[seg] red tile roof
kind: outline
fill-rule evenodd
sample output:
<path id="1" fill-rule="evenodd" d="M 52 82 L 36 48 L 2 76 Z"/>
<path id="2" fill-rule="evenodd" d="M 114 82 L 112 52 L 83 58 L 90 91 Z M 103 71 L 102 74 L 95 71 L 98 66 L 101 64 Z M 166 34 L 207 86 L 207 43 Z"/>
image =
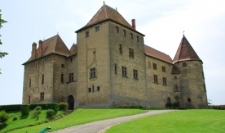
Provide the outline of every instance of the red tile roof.
<path id="1" fill-rule="evenodd" d="M 170 56 L 155 49 L 146 45 L 144 46 L 145 54 L 152 57 L 163 61 L 168 63 L 172 64 L 172 60 Z"/>
<path id="2" fill-rule="evenodd" d="M 92 18 L 85 26 L 80 29 L 76 31 L 76 33 L 82 30 L 91 26 L 107 20 L 109 20 L 113 21 L 122 25 L 139 33 L 138 31 L 137 31 L 133 28 L 132 27 L 123 17 L 118 11 L 112 8 L 107 5 L 104 4 Z"/>
<path id="3" fill-rule="evenodd" d="M 52 37 L 43 41 L 40 40 L 39 43 L 40 43 L 42 43 L 42 52 L 41 49 L 40 44 L 39 45 L 39 46 L 36 51 L 36 58 L 34 59 L 33 60 L 30 56 L 30 58 L 27 62 L 23 63 L 25 64 L 29 62 L 47 55 L 55 53 L 56 54 L 58 54 L 64 56 L 69 56 L 71 54 L 67 47 L 59 35 L 56 35 Z"/>
<path id="4" fill-rule="evenodd" d="M 184 61 L 190 60 L 194 60 L 202 62 L 201 60 L 196 53 L 184 35 L 183 37 L 177 51 L 175 56 L 173 60 L 173 63 Z"/>

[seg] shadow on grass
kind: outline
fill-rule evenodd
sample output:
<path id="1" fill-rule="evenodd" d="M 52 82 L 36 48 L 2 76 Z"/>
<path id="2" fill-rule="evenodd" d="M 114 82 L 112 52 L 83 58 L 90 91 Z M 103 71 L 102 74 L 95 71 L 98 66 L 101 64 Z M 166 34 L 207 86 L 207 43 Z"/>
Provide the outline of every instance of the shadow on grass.
<path id="1" fill-rule="evenodd" d="M 25 115 L 21 115 L 20 118 L 21 119 L 27 119 L 29 116 L 29 114 Z"/>
<path id="2" fill-rule="evenodd" d="M 1 125 L 0 123 L 0 131 L 8 126 L 8 124 L 4 123 Z"/>

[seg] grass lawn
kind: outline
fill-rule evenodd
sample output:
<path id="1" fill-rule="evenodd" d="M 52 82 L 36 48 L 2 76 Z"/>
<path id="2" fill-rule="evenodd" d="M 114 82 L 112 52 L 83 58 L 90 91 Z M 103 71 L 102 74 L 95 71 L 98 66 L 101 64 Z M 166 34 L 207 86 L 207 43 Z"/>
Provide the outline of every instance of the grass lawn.
<path id="1" fill-rule="evenodd" d="M 208 109 L 196 110 L 192 109 L 194 110 L 184 110 L 167 113 L 163 114 L 146 117 L 138 119 L 128 122 L 111 127 L 106 133 L 151 133 L 149 132 L 156 133 L 224 133 L 225 131 L 225 111 L 223 110 L 212 110 Z"/>
<path id="2" fill-rule="evenodd" d="M 65 116 L 65 117 L 53 122 L 41 124 L 36 126 L 28 127 L 21 129 L 15 130 L 9 133 L 26 133 L 27 130 L 27 133 L 37 133 L 42 129 L 48 126 L 51 126 L 52 129 L 49 131 L 53 131 L 76 125 L 82 124 L 95 121 L 112 118 L 123 116 L 126 116 L 141 113 L 147 112 L 145 110 L 137 109 L 78 109 L 69 115 Z"/>
<path id="3" fill-rule="evenodd" d="M 15 112 L 11 112 L 7 113 L 10 117 L 7 122 L 6 125 L 7 123 L 6 127 L 5 127 L 1 130 L 0 131 L 1 133 L 12 129 L 24 127 L 31 125 L 38 125 L 38 124 L 49 120 L 49 118 L 46 118 L 46 110 L 42 110 L 40 115 L 39 116 L 39 120 L 36 119 L 33 114 L 32 111 L 31 111 L 29 115 L 25 116 L 21 116 L 21 112 L 19 111 Z M 56 115 L 62 114 L 65 112 L 63 111 L 58 111 Z M 14 121 L 13 122 L 13 118 L 16 116 L 18 119 Z"/>

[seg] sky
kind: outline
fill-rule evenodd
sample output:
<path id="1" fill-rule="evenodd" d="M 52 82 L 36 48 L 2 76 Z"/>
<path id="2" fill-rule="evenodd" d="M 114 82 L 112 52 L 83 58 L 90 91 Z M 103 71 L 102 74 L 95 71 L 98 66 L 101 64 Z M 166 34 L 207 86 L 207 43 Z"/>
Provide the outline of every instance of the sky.
<path id="1" fill-rule="evenodd" d="M 225 0 L 105 0 L 105 4 L 117 9 L 130 24 L 132 19 L 136 19 L 136 30 L 144 34 L 144 38 L 145 44 L 169 55 L 173 59 L 182 37 L 184 33 L 189 42 L 197 53 L 199 57 L 203 60 L 203 64 L 207 93 L 207 97 L 213 105 L 225 104 L 225 88 L 223 82 L 225 82 L 225 52 L 225 20 Z M 103 0 L 16 0 L 0 0 L 0 7 L 3 19 L 8 21 L 0 30 L 1 38 L 3 45 L 0 45 L 0 51 L 9 53 L 10 54 L 0 59 L 0 67 L 2 74 L 0 74 L 0 105 L 13 104 L 22 104 L 22 99 L 23 85 L 24 67 L 22 64 L 28 60 L 31 55 L 32 43 L 41 40 L 47 39 L 57 34 L 59 34 L 69 49 L 77 41 L 75 31 L 86 25 L 103 4 Z"/>

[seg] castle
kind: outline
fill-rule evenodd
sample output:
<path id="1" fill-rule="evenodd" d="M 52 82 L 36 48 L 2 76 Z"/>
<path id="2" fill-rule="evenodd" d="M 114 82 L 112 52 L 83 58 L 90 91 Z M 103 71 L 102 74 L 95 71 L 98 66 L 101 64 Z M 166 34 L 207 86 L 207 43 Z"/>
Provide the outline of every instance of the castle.
<path id="1" fill-rule="evenodd" d="M 69 50 L 58 34 L 43 41 L 39 40 L 39 46 L 35 43 L 32 44 L 32 48 L 31 57 L 24 64 L 23 104 L 36 103 L 43 103 L 67 101 L 69 105 L 69 109 L 73 109 L 79 107 L 129 107 L 133 106 L 154 107 L 165 107 L 166 102 L 179 102 L 182 108 L 201 108 L 207 106 L 207 99 L 202 61 L 198 56 L 184 35 L 182 39 L 173 61 L 170 56 L 144 44 L 144 35 L 136 30 L 136 24 L 134 18 L 130 25 L 118 11 L 104 4 L 86 25 L 76 31 L 77 35 L 77 44 L 73 44 Z"/>

